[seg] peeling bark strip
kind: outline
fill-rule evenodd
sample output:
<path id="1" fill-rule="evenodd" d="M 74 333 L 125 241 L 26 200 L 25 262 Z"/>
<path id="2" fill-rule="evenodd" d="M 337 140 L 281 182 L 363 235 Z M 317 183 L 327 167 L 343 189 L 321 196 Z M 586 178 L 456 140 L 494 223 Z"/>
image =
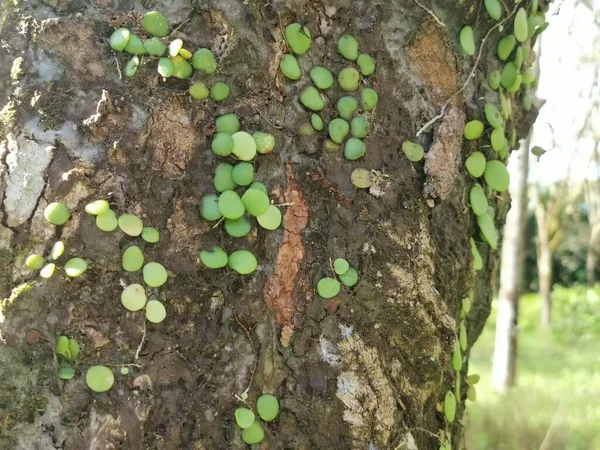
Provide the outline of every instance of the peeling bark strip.
<path id="1" fill-rule="evenodd" d="M 283 242 L 279 249 L 275 270 L 265 285 L 264 292 L 265 300 L 270 309 L 275 310 L 277 323 L 285 326 L 285 333 L 283 337 L 288 336 L 282 343 L 289 340 L 293 326 L 293 298 L 295 283 L 305 251 L 303 239 L 303 232 L 308 222 L 308 208 L 303 195 L 294 176 L 291 164 L 286 164 L 286 171 L 288 182 L 288 189 L 285 195 L 285 201 L 293 204 L 285 213 L 283 225 L 284 231 Z"/>

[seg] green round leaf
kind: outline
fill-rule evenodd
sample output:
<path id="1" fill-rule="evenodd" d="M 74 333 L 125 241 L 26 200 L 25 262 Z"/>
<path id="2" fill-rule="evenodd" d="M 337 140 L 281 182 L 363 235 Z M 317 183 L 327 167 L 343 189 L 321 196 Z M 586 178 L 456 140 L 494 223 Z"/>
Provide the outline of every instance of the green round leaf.
<path id="1" fill-rule="evenodd" d="M 278 228 L 281 224 L 282 220 L 282 216 L 280 211 L 275 205 L 270 205 L 266 211 L 261 215 L 257 216 L 257 220 L 260 226 L 265 229 L 270 230 L 274 230 Z"/>
<path id="2" fill-rule="evenodd" d="M 253 165 L 247 162 L 240 162 L 233 167 L 232 174 L 232 178 L 233 182 L 240 186 L 247 186 L 251 184 L 253 180 L 254 176 L 254 169 Z"/>
<path id="3" fill-rule="evenodd" d="M 358 56 L 357 63 L 360 69 L 361 73 L 365 76 L 369 76 L 374 73 L 376 65 L 374 58 L 367 54 L 362 54 Z"/>
<path id="4" fill-rule="evenodd" d="M 184 58 L 178 55 L 170 59 L 172 60 L 173 66 L 173 77 L 180 79 L 186 79 L 191 76 L 193 71 L 192 67 L 188 61 Z"/>
<path id="5" fill-rule="evenodd" d="M 137 216 L 130 214 L 124 214 L 119 216 L 118 223 L 120 229 L 126 234 L 133 237 L 138 236 L 142 233 L 143 228 L 143 224 L 141 220 Z"/>
<path id="6" fill-rule="evenodd" d="M 109 211 L 110 207 L 108 201 L 104 200 L 97 200 L 90 203 L 85 206 L 85 210 L 88 214 L 93 215 L 98 215 L 106 212 Z"/>
<path id="7" fill-rule="evenodd" d="M 141 55 L 146 54 L 146 50 L 143 42 L 137 35 L 133 34 L 129 38 L 127 45 L 124 50 L 126 52 L 135 55 Z M 139 65 L 139 58 L 138 63 Z"/>
<path id="8" fill-rule="evenodd" d="M 487 213 L 476 217 L 478 225 L 483 236 L 488 243 L 492 249 L 497 249 L 498 235 L 493 219 L 491 215 Z"/>
<path id="9" fill-rule="evenodd" d="M 338 41 L 337 46 L 338 50 L 343 57 L 349 60 L 355 61 L 358 57 L 359 47 L 358 43 L 355 37 L 351 35 L 345 34 L 340 37 Z"/>
<path id="10" fill-rule="evenodd" d="M 129 368 L 125 367 L 123 367 L 120 369 L 120 373 L 123 375 L 125 375 L 129 374 Z"/>
<path id="11" fill-rule="evenodd" d="M 58 372 L 59 378 L 66 380 L 72 379 L 74 376 L 74 368 L 67 364 L 61 364 Z"/>
<path id="12" fill-rule="evenodd" d="M 501 39 L 499 43 L 497 48 L 497 52 L 499 59 L 503 61 L 507 60 L 514 49 L 515 45 L 516 45 L 516 41 L 515 37 L 511 34 L 506 36 Z"/>
<path id="13" fill-rule="evenodd" d="M 277 398 L 272 395 L 266 394 L 262 394 L 258 399 L 256 405 L 257 412 L 259 416 L 263 421 L 268 422 L 274 421 L 279 412 L 279 403 Z"/>
<path id="14" fill-rule="evenodd" d="M 350 266 L 349 265 L 348 261 L 342 258 L 337 258 L 334 262 L 333 264 L 335 273 L 339 275 L 342 275 L 347 272 Z"/>
<path id="15" fill-rule="evenodd" d="M 206 85 L 202 82 L 194 82 L 189 88 L 189 93 L 191 97 L 197 100 L 203 100 L 209 97 L 209 91 Z"/>
<path id="16" fill-rule="evenodd" d="M 169 33 L 169 27 L 168 23 L 166 19 L 160 12 L 154 11 L 150 11 L 143 16 L 142 22 L 142 26 L 145 31 L 152 36 L 161 37 L 166 37 Z"/>
<path id="17" fill-rule="evenodd" d="M 222 268 L 226 266 L 228 262 L 228 257 L 225 251 L 218 247 L 216 247 L 211 251 L 202 250 L 200 253 L 200 259 L 203 264 L 208 268 L 213 269 L 217 269 Z"/>
<path id="18" fill-rule="evenodd" d="M 93 391 L 98 393 L 102 393 L 108 391 L 113 386 L 114 382 L 114 374 L 108 367 L 99 365 L 89 367 L 86 373 L 86 383 L 89 388 Z"/>
<path id="19" fill-rule="evenodd" d="M 121 28 L 114 31 L 111 35 L 109 42 L 110 47 L 114 50 L 120 52 L 124 50 L 129 40 L 131 34 L 129 30 L 125 28 Z"/>
<path id="20" fill-rule="evenodd" d="M 230 92 L 230 89 L 228 85 L 222 82 L 216 82 L 211 89 L 211 96 L 214 101 L 218 102 L 226 100 L 229 96 Z"/>
<path id="21" fill-rule="evenodd" d="M 261 191 L 252 189 L 248 189 L 243 195 L 241 199 L 244 206 L 247 212 L 251 215 L 257 217 L 265 213 L 270 206 L 270 202 L 268 196 Z"/>
<path id="22" fill-rule="evenodd" d="M 125 66 L 123 72 L 126 77 L 130 78 L 134 76 L 140 63 L 140 60 L 138 56 L 133 56 L 135 57 L 131 58 Z"/>
<path id="23" fill-rule="evenodd" d="M 485 0 L 485 7 L 488 13 L 492 19 L 496 20 L 496 21 L 500 19 L 502 12 L 502 8 L 501 3 L 497 0 Z"/>
<path id="24" fill-rule="evenodd" d="M 473 257 L 473 266 L 475 270 L 481 270 L 483 267 L 483 262 L 481 257 L 474 240 L 470 237 L 470 244 L 471 250 Z"/>
<path id="25" fill-rule="evenodd" d="M 255 156 L 257 152 L 256 143 L 253 137 L 248 133 L 242 131 L 236 133 L 232 135 L 234 142 L 234 146 L 232 152 L 238 158 L 243 161 L 248 161 L 252 160 Z"/>
<path id="26" fill-rule="evenodd" d="M 166 310 L 164 305 L 160 301 L 156 300 L 149 300 L 146 305 L 145 311 L 147 320 L 152 323 L 159 323 L 163 321 L 166 317 Z"/>
<path id="27" fill-rule="evenodd" d="M 348 287 L 352 287 L 357 283 L 358 279 L 358 273 L 355 268 L 350 267 L 344 274 L 338 275 L 341 281 L 344 285 Z"/>
<path id="28" fill-rule="evenodd" d="M 252 134 L 253 139 L 255 140 L 257 152 L 261 154 L 267 154 L 273 151 L 275 144 L 275 137 L 270 133 L 259 131 L 257 131 Z"/>
<path id="29" fill-rule="evenodd" d="M 54 273 L 56 268 L 55 264 L 51 263 L 49 263 L 44 266 L 40 271 L 40 276 L 47 279 L 51 277 Z"/>
<path id="30" fill-rule="evenodd" d="M 484 130 L 484 125 L 481 121 L 477 120 L 472 120 L 465 125 L 464 131 L 464 135 L 467 140 L 471 140 L 478 139 L 482 134 Z"/>
<path id="31" fill-rule="evenodd" d="M 370 88 L 364 88 L 361 93 L 361 100 L 364 110 L 367 111 L 373 110 L 377 106 L 378 100 L 378 95 L 376 91 Z"/>
<path id="32" fill-rule="evenodd" d="M 483 175 L 485 169 L 486 159 L 483 153 L 476 151 L 471 154 L 467 159 L 465 164 L 467 170 L 471 176 L 477 178 Z"/>
<path id="33" fill-rule="evenodd" d="M 310 78 L 317 88 L 322 89 L 328 89 L 333 85 L 334 79 L 333 75 L 330 70 L 322 66 L 315 66 L 310 70 L 309 74 Z"/>
<path id="34" fill-rule="evenodd" d="M 501 127 L 494 129 L 491 134 L 490 140 L 493 150 L 500 151 L 507 145 L 507 141 L 504 133 L 504 129 Z"/>
<path id="35" fill-rule="evenodd" d="M 475 53 L 475 43 L 474 39 L 473 30 L 470 26 L 464 26 L 461 31 L 460 36 L 460 42 L 462 50 L 466 55 L 473 56 Z"/>
<path id="36" fill-rule="evenodd" d="M 168 78 L 174 75 L 175 69 L 175 67 L 171 59 L 165 57 L 161 57 L 159 60 L 157 69 L 159 74 L 164 77 Z"/>
<path id="37" fill-rule="evenodd" d="M 317 131 L 322 131 L 324 127 L 324 124 L 322 119 L 318 114 L 314 113 L 311 116 L 311 124 L 313 128 Z"/>
<path id="38" fill-rule="evenodd" d="M 350 137 L 346 142 L 344 148 L 344 155 L 345 159 L 353 161 L 358 159 L 364 156 L 366 152 L 366 147 L 363 141 L 354 137 Z"/>
<path id="39" fill-rule="evenodd" d="M 240 274 L 249 274 L 255 271 L 257 267 L 257 261 L 255 256 L 250 252 L 246 250 L 239 250 L 232 253 L 229 257 L 228 263 L 229 267 L 235 271 Z"/>
<path id="40" fill-rule="evenodd" d="M 466 351 L 468 346 L 467 331 L 464 322 L 461 322 L 459 329 L 459 338 L 460 348 L 462 352 Z"/>
<path id="41" fill-rule="evenodd" d="M 455 421 L 456 405 L 456 398 L 454 394 L 450 391 L 448 391 L 445 396 L 444 403 L 444 415 L 447 421 L 451 423 Z"/>
<path id="42" fill-rule="evenodd" d="M 70 212 L 68 208 L 65 204 L 58 202 L 55 202 L 48 204 L 44 211 L 44 216 L 49 223 L 60 226 L 65 224 L 70 218 Z"/>
<path id="43" fill-rule="evenodd" d="M 360 75 L 356 69 L 352 67 L 348 67 L 341 70 L 338 75 L 338 82 L 341 88 L 346 91 L 357 91 L 360 79 Z"/>
<path id="44" fill-rule="evenodd" d="M 523 42 L 527 40 L 529 31 L 528 28 L 527 15 L 525 9 L 521 7 L 517 12 L 514 19 L 514 34 L 516 38 L 519 42 Z"/>
<path id="45" fill-rule="evenodd" d="M 491 104 L 487 103 L 484 107 L 484 111 L 485 113 L 486 119 L 490 125 L 494 128 L 504 127 L 504 121 L 500 112 L 497 107 Z"/>
<path id="46" fill-rule="evenodd" d="M 350 129 L 350 126 L 346 120 L 340 118 L 336 118 L 331 121 L 328 126 L 328 132 L 331 140 L 337 144 L 341 144 L 347 135 Z"/>
<path id="47" fill-rule="evenodd" d="M 253 411 L 247 408 L 242 407 L 235 410 L 235 416 L 236 422 L 239 427 L 243 429 L 250 427 L 254 423 L 255 419 L 255 415 Z"/>
<path id="48" fill-rule="evenodd" d="M 298 55 L 301 55 L 307 52 L 311 45 L 311 34 L 308 28 L 298 23 L 292 23 L 285 28 L 284 33 L 285 39 L 292 52 Z"/>
<path id="49" fill-rule="evenodd" d="M 372 186 L 371 173 L 370 171 L 362 168 L 358 168 L 353 171 L 351 175 L 351 180 L 352 184 L 358 188 L 366 189 Z"/>
<path id="50" fill-rule="evenodd" d="M 178 55 L 179 55 L 179 51 L 183 48 L 183 41 L 180 39 L 174 39 L 169 45 L 169 56 L 174 57 Z"/>
<path id="51" fill-rule="evenodd" d="M 508 62 L 504 67 L 502 71 L 501 78 L 501 84 L 504 88 L 508 89 L 512 87 L 515 83 L 519 74 L 517 69 L 513 62 Z"/>
<path id="52" fill-rule="evenodd" d="M 219 133 L 226 133 L 232 135 L 238 131 L 240 127 L 239 120 L 235 114 L 227 114 L 218 117 L 215 121 L 216 131 Z"/>
<path id="53" fill-rule="evenodd" d="M 327 299 L 334 297 L 339 294 L 341 287 L 339 281 L 333 278 L 326 277 L 320 280 L 317 285 L 317 292 L 322 298 Z"/>
<path id="54" fill-rule="evenodd" d="M 27 257 L 25 264 L 27 268 L 33 271 L 35 271 L 39 270 L 43 267 L 45 263 L 45 259 L 40 255 L 36 254 L 33 254 Z"/>
<path id="55" fill-rule="evenodd" d="M 151 262 L 144 265 L 143 270 L 143 277 L 144 281 L 148 286 L 153 287 L 159 287 L 163 285 L 167 280 L 167 272 L 164 266 L 159 263 Z"/>
<path id="56" fill-rule="evenodd" d="M 142 285 L 138 284 L 133 284 L 126 287 L 121 294 L 121 302 L 124 307 L 128 310 L 134 312 L 143 309 L 146 304 L 147 298 L 145 290 Z"/>
<path id="57" fill-rule="evenodd" d="M 218 197 L 213 194 L 209 194 L 202 198 L 201 215 L 205 220 L 212 221 L 220 219 L 222 216 L 219 210 L 218 203 Z"/>
<path id="58" fill-rule="evenodd" d="M 524 111 L 530 111 L 532 107 L 532 102 L 531 97 L 529 93 L 526 93 L 523 97 L 522 103 Z"/>
<path id="59" fill-rule="evenodd" d="M 466 392 L 467 398 L 468 400 L 472 401 L 476 401 L 476 389 L 473 385 L 469 385 L 467 389 L 467 394 Z"/>
<path id="60" fill-rule="evenodd" d="M 143 265 L 144 261 L 144 256 L 141 249 L 136 246 L 131 246 L 124 251 L 122 258 L 122 266 L 125 271 L 130 272 L 135 272 L 141 269 Z"/>
<path id="61" fill-rule="evenodd" d="M 484 178 L 487 184 L 494 190 L 499 192 L 503 192 L 507 191 L 510 181 L 510 177 L 505 165 L 501 162 L 496 160 L 492 160 L 487 162 L 484 174 Z"/>
<path id="62" fill-rule="evenodd" d="M 157 37 L 153 37 L 144 41 L 144 46 L 148 54 L 159 57 L 163 56 L 167 48 L 165 44 Z"/>
<path id="63" fill-rule="evenodd" d="M 369 121 L 365 118 L 361 116 L 357 116 L 352 119 L 351 124 L 351 133 L 353 137 L 358 138 L 364 138 L 368 135 L 370 127 Z"/>
<path id="64" fill-rule="evenodd" d="M 339 115 L 342 119 L 350 120 L 354 114 L 358 109 L 358 101 L 354 97 L 348 96 L 344 96 L 339 99 L 337 103 L 337 107 Z"/>
<path id="65" fill-rule="evenodd" d="M 214 181 L 214 185 L 215 189 L 219 192 L 223 192 L 227 190 L 234 190 L 237 186 L 233 180 L 232 173 L 233 175 L 233 166 L 227 163 L 223 163 L 218 166 L 215 173 Z"/>
<path id="66" fill-rule="evenodd" d="M 194 53 L 192 60 L 192 64 L 195 70 L 199 70 L 207 74 L 213 74 L 216 70 L 217 66 L 216 59 L 212 51 L 206 48 L 201 48 Z"/>
<path id="67" fill-rule="evenodd" d="M 402 143 L 402 150 L 409 161 L 413 162 L 417 162 L 422 160 L 424 156 L 424 151 L 423 147 L 419 144 L 407 140 Z"/>
<path id="68" fill-rule="evenodd" d="M 323 109 L 325 105 L 324 101 L 319 92 L 314 86 L 306 86 L 302 91 L 299 98 L 301 103 L 307 108 L 313 111 L 319 111 Z"/>
<path id="69" fill-rule="evenodd" d="M 244 204 L 237 193 L 231 190 L 227 190 L 222 192 L 218 200 L 218 207 L 220 212 L 225 218 L 230 219 L 237 219 L 243 216 L 245 209 Z"/>
<path id="70" fill-rule="evenodd" d="M 65 271 L 68 277 L 77 277 L 84 273 L 87 269 L 88 265 L 82 258 L 71 258 L 65 265 Z"/>
<path id="71" fill-rule="evenodd" d="M 238 219 L 233 220 L 231 219 L 225 219 L 224 224 L 224 228 L 227 233 L 232 237 L 236 237 L 237 238 L 247 236 L 251 229 L 251 224 L 245 216 L 243 216 Z"/>
<path id="72" fill-rule="evenodd" d="M 75 361 L 76 360 L 78 356 L 80 351 L 80 347 L 78 343 L 75 339 L 71 338 L 68 341 L 68 348 L 70 356 L 71 361 Z"/>
<path id="73" fill-rule="evenodd" d="M 499 88 L 501 80 L 501 74 L 499 70 L 495 69 L 489 73 L 488 79 L 488 83 L 491 89 L 496 90 Z"/>
<path id="74" fill-rule="evenodd" d="M 454 371 L 456 372 L 460 372 L 462 368 L 462 356 L 458 340 L 457 342 L 455 342 L 454 350 L 452 356 L 452 366 Z"/>
<path id="75" fill-rule="evenodd" d="M 296 58 L 291 54 L 285 54 L 282 59 L 280 63 L 280 69 L 284 75 L 288 78 L 292 80 L 299 80 L 302 74 L 302 70 Z"/>
<path id="76" fill-rule="evenodd" d="M 242 430 L 242 439 L 246 444 L 251 445 L 258 444 L 263 441 L 265 436 L 264 431 L 262 427 L 259 422 L 255 420 L 249 427 Z"/>
<path id="77" fill-rule="evenodd" d="M 144 227 L 142 233 L 142 239 L 147 242 L 150 243 L 154 243 L 158 242 L 160 238 L 160 234 L 158 230 L 156 228 L 150 227 Z"/>

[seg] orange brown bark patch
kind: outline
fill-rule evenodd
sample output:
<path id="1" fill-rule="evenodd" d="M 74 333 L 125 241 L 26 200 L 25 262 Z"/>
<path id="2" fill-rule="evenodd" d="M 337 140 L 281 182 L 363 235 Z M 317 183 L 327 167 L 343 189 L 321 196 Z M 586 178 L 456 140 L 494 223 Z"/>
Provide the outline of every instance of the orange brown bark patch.
<path id="1" fill-rule="evenodd" d="M 265 300 L 270 309 L 275 311 L 277 324 L 285 326 L 286 335 L 290 334 L 293 327 L 294 297 L 294 290 L 297 277 L 300 270 L 300 265 L 305 253 L 303 238 L 303 233 L 308 221 L 308 208 L 303 195 L 294 176 L 291 164 L 287 163 L 286 172 L 288 180 L 288 189 L 285 194 L 285 201 L 294 204 L 286 210 L 283 223 L 284 233 L 283 242 L 279 249 L 275 270 L 266 283 L 264 289 Z M 289 336 L 284 341 L 289 341 Z"/>
<path id="2" fill-rule="evenodd" d="M 414 40 L 408 49 L 409 62 L 412 69 L 429 88 L 430 94 L 438 107 L 460 87 L 457 61 L 451 45 L 447 40 L 447 32 L 432 20 L 428 19 L 421 24 Z"/>

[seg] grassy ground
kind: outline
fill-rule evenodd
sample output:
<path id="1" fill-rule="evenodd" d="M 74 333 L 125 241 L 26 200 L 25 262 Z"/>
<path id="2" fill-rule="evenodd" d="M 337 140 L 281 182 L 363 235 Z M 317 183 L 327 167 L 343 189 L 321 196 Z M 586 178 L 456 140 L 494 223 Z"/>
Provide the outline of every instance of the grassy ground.
<path id="1" fill-rule="evenodd" d="M 539 296 L 532 294 L 524 296 L 521 302 L 517 386 L 506 396 L 500 397 L 493 392 L 491 385 L 491 372 L 495 324 L 495 310 L 490 318 L 483 333 L 473 348 L 470 359 L 470 373 L 479 373 L 482 379 L 477 386 L 477 402 L 469 402 L 467 422 L 467 450 L 600 450 L 600 289 L 587 293 L 585 288 L 566 289 L 556 286 L 553 295 L 553 325 L 551 330 L 540 330 L 539 325 Z"/>

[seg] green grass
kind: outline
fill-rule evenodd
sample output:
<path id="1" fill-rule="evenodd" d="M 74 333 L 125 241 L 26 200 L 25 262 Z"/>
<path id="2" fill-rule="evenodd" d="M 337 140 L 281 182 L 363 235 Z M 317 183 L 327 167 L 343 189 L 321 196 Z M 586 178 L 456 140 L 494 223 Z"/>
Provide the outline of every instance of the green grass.
<path id="1" fill-rule="evenodd" d="M 584 287 L 567 289 L 556 285 L 553 294 L 553 324 L 550 330 L 539 329 L 539 295 L 527 294 L 521 299 L 517 371 L 517 386 L 504 396 L 495 394 L 491 385 L 491 373 L 496 313 L 494 309 L 482 334 L 471 352 L 469 372 L 481 374 L 481 380 L 477 385 L 477 402 L 468 402 L 466 440 L 468 450 L 600 450 L 600 288 L 588 293 Z"/>

